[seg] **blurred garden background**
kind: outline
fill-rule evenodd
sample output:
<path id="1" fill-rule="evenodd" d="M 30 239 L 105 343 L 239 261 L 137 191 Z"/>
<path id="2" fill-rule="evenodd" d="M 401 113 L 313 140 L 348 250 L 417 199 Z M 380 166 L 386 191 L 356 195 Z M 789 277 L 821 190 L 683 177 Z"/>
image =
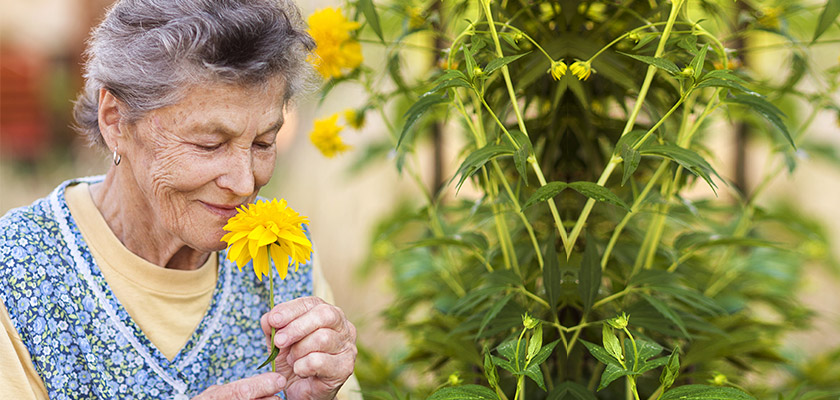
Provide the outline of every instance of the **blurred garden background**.
<path id="1" fill-rule="evenodd" d="M 397 207 L 418 205 L 415 182 L 400 172 L 387 157 L 372 165 L 360 163 L 369 144 L 378 142 L 386 129 L 377 116 L 370 115 L 362 128 L 341 134 L 352 149 L 333 158 L 325 158 L 308 140 L 314 119 L 360 107 L 364 102 L 364 89 L 351 85 L 338 86 L 321 104 L 317 95 L 301 101 L 281 133 L 277 168 L 272 182 L 263 191 L 262 196 L 284 198 L 298 211 L 310 218 L 314 239 L 337 302 L 359 329 L 359 342 L 363 349 L 360 364 L 362 381 L 376 373 L 375 368 L 386 368 L 406 354 L 406 338 L 385 324 L 381 314 L 395 296 L 391 270 L 376 265 L 375 251 L 387 254 L 393 249 L 375 248 L 377 224 Z M 110 0 L 0 0 L 0 214 L 46 195 L 60 182 L 75 177 L 101 174 L 107 171 L 110 155 L 91 148 L 72 129 L 72 101 L 81 86 L 82 53 L 88 32 L 100 19 Z M 840 110 L 825 109 L 816 113 L 807 133 L 809 141 L 818 144 L 811 152 L 799 149 L 796 172 L 774 179 L 760 201 L 769 207 L 791 206 L 806 213 L 806 218 L 822 225 L 827 242 L 804 242 L 793 245 L 828 262 L 809 271 L 797 291 L 799 298 L 817 314 L 808 330 L 791 334 L 786 340 L 785 351 L 815 356 L 840 346 L 840 272 L 829 262 L 840 255 Z M 723 178 L 748 190 L 758 184 L 758 171 L 766 165 L 768 141 L 762 137 L 737 134 L 735 120 L 710 130 L 713 134 L 705 139 L 708 147 L 714 149 L 711 161 Z M 462 138 L 452 136 L 418 143 L 417 159 L 423 183 L 434 190 L 458 169 Z M 771 33 L 751 35 L 742 60 L 759 77 L 787 76 L 793 66 L 778 62 L 786 49 L 773 46 L 780 40 Z M 840 68 L 840 29 L 835 21 L 812 50 L 810 68 L 817 70 Z M 300 2 L 305 17 L 319 8 L 341 6 L 343 2 L 321 0 Z M 384 55 L 375 48 L 363 47 L 366 66 L 380 68 Z M 776 8 L 797 6 L 799 2 L 754 2 L 769 17 Z M 409 1 L 393 6 L 426 12 L 433 1 Z M 798 83 L 804 90 L 829 83 L 805 80 Z M 824 2 L 804 2 L 804 7 L 818 7 Z M 431 39 L 422 37 L 416 40 L 431 47 Z M 813 30 L 812 26 L 795 26 L 791 29 Z M 833 93 L 834 104 L 840 103 L 840 93 Z M 450 186 L 445 196 L 454 198 L 454 189 Z M 801 121 L 806 115 L 794 115 L 791 120 Z M 797 113 L 797 103 L 785 110 Z M 459 196 L 471 196 L 469 186 Z M 720 196 L 726 200 L 728 191 L 720 191 Z M 806 22 L 781 20 L 782 24 Z"/>

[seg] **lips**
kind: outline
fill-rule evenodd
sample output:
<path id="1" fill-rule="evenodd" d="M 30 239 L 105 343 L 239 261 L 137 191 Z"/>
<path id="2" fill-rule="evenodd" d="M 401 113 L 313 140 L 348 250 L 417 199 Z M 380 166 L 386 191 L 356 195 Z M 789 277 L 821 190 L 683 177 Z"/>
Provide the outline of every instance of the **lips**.
<path id="1" fill-rule="evenodd" d="M 241 204 L 228 205 L 224 204 L 216 204 L 201 202 L 210 212 L 226 219 L 229 219 L 238 213 L 237 209 Z"/>

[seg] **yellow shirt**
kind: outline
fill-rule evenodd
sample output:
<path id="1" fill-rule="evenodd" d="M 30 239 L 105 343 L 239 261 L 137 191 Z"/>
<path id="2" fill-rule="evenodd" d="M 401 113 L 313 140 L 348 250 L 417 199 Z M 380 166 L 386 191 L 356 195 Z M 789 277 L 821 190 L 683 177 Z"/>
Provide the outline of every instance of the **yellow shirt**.
<path id="1" fill-rule="evenodd" d="M 218 261 L 214 253 L 198 270 L 185 271 L 162 268 L 153 264 L 130 252 L 112 232 L 94 203 L 86 183 L 67 187 L 65 194 L 70 212 L 76 221 L 80 231 L 112 292 L 148 338 L 170 361 L 176 356 L 198 325 L 210 304 L 218 275 Z M 29 399 L 49 399 L 42 379 L 36 372 L 29 353 L 12 323 L 5 305 L 0 303 L 0 360 L 0 398 Z M 313 294 L 333 304 L 333 296 L 316 257 L 313 261 Z M 337 398 L 344 400 L 361 399 L 357 382 L 352 375 L 342 388 Z"/>

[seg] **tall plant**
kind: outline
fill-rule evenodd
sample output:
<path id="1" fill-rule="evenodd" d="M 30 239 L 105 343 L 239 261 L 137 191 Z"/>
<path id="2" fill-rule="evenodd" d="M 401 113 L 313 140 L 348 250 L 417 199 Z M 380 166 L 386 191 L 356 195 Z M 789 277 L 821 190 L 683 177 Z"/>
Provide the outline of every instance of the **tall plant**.
<path id="1" fill-rule="evenodd" d="M 744 379 L 744 374 L 783 365 L 802 374 L 785 398 L 820 398 L 818 390 L 838 389 L 840 371 L 823 371 L 836 379 L 808 380 L 807 371 L 785 361 L 778 351 L 782 335 L 806 323 L 810 312 L 792 296 L 806 261 L 825 259 L 825 250 L 826 238 L 794 212 L 762 208 L 757 203 L 768 183 L 785 170 L 792 171 L 803 149 L 817 149 L 804 137 L 819 110 L 840 109 L 830 96 L 838 90 L 838 70 L 815 71 L 809 62 L 809 50 L 836 23 L 840 2 L 832 0 L 818 8 L 782 2 L 772 7 L 759 2 L 705 1 L 496 1 L 396 2 L 376 5 L 370 0 L 348 4 L 361 24 L 360 41 L 385 57 L 382 69 L 363 67 L 331 79 L 323 95 L 343 81 L 362 85 L 370 94 L 353 116 L 376 113 L 388 130 L 383 142 L 368 146 L 365 157 L 390 154 L 401 173 L 415 180 L 425 201 L 382 223 L 373 249 L 374 259 L 389 262 L 398 291 L 385 317 L 408 337 L 410 353 L 385 381 L 411 370 L 441 386 L 430 399 L 747 399 L 767 394 L 767 384 Z M 747 192 L 738 190 L 713 167 L 717 149 L 704 144 L 704 136 L 726 119 L 743 121 L 763 135 L 772 159 L 759 184 Z M 783 80 L 758 81 L 744 63 L 744 39 L 757 30 L 785 37 L 786 59 L 793 67 Z M 429 138 L 463 144 L 456 170 L 441 189 L 427 187 L 420 172 L 419 150 Z M 778 106 L 793 97 L 808 101 L 810 116 L 786 115 Z M 802 19 L 817 22 L 806 41 L 788 25 Z M 818 81 L 818 88 L 805 93 L 797 84 L 805 76 Z M 471 184 L 470 194 L 451 196 Z M 362 380 L 375 378 L 361 370 Z M 402 389 L 390 394 L 402 399 Z M 809 389 L 812 397 L 797 397 Z"/>

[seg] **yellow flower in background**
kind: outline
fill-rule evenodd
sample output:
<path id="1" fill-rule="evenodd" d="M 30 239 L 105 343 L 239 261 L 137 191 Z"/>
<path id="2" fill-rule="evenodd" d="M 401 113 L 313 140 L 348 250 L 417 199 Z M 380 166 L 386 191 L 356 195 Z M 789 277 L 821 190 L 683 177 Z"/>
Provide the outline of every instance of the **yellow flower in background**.
<path id="1" fill-rule="evenodd" d="M 338 114 L 331 115 L 331 117 L 314 121 L 314 128 L 310 135 L 310 139 L 314 145 L 318 148 L 325 157 L 331 158 L 352 148 L 343 142 L 339 134 L 342 129 L 337 123 Z"/>
<path id="2" fill-rule="evenodd" d="M 553 61 L 551 66 L 548 72 L 549 72 L 554 80 L 559 80 L 563 76 L 564 76 L 568 68 L 568 66 L 561 60 L 557 61 Z"/>
<path id="3" fill-rule="evenodd" d="M 591 67 L 589 62 L 577 61 L 572 64 L 569 68 L 572 74 L 576 76 L 580 80 L 586 81 L 591 74 Z"/>
<path id="4" fill-rule="evenodd" d="M 240 207 L 237 214 L 230 219 L 223 229 L 229 232 L 220 239 L 228 244 L 227 259 L 236 263 L 240 270 L 252 259 L 254 272 L 261 281 L 263 275 L 270 276 L 270 267 L 269 258 L 272 259 L 281 279 L 285 279 L 291 261 L 297 270 L 300 263 L 306 263 L 311 257 L 312 245 L 305 233 L 302 225 L 308 223 L 308 219 L 287 206 L 287 201 L 274 199 L 270 202 L 261 200 L 254 204 Z"/>
<path id="5" fill-rule="evenodd" d="M 758 19 L 758 23 L 763 26 L 776 29 L 780 28 L 780 22 L 779 17 L 785 12 L 784 8 L 780 7 L 770 7 L 762 9 L 760 15 L 761 15 Z"/>
<path id="6" fill-rule="evenodd" d="M 359 130 L 364 126 L 365 122 L 365 115 L 364 111 L 359 111 L 352 109 L 348 109 L 344 111 L 344 118 L 348 125 L 354 129 Z"/>
<path id="7" fill-rule="evenodd" d="M 360 43 L 351 37 L 350 32 L 357 29 L 361 26 L 358 22 L 347 20 L 342 14 L 340 8 L 325 8 L 315 12 L 308 17 L 309 32 L 316 44 L 316 48 L 309 60 L 324 78 L 329 79 L 342 76 L 345 70 L 352 70 L 359 66 L 363 60 Z"/>

